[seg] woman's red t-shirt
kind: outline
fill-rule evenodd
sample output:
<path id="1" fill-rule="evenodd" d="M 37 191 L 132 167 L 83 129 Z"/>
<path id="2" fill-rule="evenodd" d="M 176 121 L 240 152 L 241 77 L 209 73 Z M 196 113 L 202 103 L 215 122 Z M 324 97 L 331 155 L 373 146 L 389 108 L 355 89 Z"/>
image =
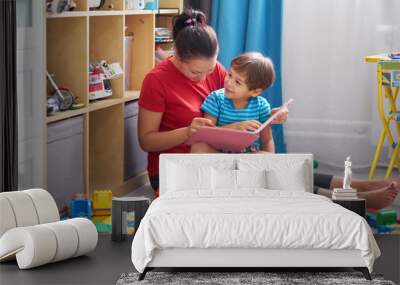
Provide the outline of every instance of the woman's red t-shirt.
<path id="1" fill-rule="evenodd" d="M 200 109 L 201 105 L 210 92 L 222 88 L 224 79 L 226 72 L 223 66 L 218 62 L 213 72 L 208 75 L 205 80 L 197 81 L 190 80 L 179 71 L 169 58 L 158 65 L 151 71 L 147 74 L 142 84 L 139 102 L 139 106 L 153 112 L 162 112 L 163 114 L 160 125 L 159 131 L 168 131 L 189 126 L 195 117 L 202 117 L 203 113 Z M 183 144 L 181 144 L 170 149 L 159 152 L 149 152 L 148 157 L 148 171 L 150 176 L 155 176 L 159 174 L 159 153 L 186 153 L 190 151 L 189 147 Z"/>

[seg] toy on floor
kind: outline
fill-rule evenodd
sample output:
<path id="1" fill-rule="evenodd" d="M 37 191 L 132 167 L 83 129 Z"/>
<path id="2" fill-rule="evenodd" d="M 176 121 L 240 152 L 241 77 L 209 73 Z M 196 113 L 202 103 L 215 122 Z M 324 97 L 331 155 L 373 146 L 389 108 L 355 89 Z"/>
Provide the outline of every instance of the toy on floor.
<path id="1" fill-rule="evenodd" d="M 374 233 L 381 233 L 400 234 L 400 223 L 398 223 L 397 217 L 397 213 L 395 210 L 387 209 L 384 209 L 374 212 L 369 211 L 366 216 L 367 221 L 370 226 L 373 230 Z"/>
<path id="2" fill-rule="evenodd" d="M 112 231 L 111 219 L 111 215 L 107 216 L 94 216 L 92 217 L 92 221 L 95 225 L 98 233 L 111 233 Z"/>
<path id="3" fill-rule="evenodd" d="M 96 226 L 98 233 L 111 233 L 112 229 L 111 222 L 111 218 L 112 196 L 112 190 L 97 190 L 93 192 L 92 199 L 93 203 L 92 216 L 93 214 L 92 220 Z"/>
<path id="4" fill-rule="evenodd" d="M 91 201 L 90 200 L 85 198 L 85 196 L 81 193 L 80 193 L 76 195 L 76 197 L 71 200 L 70 205 L 70 216 L 71 218 L 82 217 L 87 217 L 85 218 L 91 219 L 92 213 L 91 205 Z"/>
<path id="5" fill-rule="evenodd" d="M 113 241 L 122 241 L 131 237 L 135 234 L 136 229 L 139 227 L 141 220 L 144 216 L 151 202 L 149 198 L 145 197 L 114 197 L 112 200 L 112 235 L 111 237 Z"/>
<path id="6" fill-rule="evenodd" d="M 112 191 L 110 190 L 95 190 L 92 196 L 93 206 L 93 215 L 107 215 L 107 214 L 111 215 L 112 199 Z"/>

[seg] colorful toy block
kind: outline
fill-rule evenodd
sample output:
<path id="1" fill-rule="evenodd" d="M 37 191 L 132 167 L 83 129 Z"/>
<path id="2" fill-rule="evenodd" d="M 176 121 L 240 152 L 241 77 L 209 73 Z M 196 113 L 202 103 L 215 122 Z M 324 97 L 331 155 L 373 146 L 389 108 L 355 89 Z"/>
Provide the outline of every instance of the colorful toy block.
<path id="1" fill-rule="evenodd" d="M 392 225 L 397 223 L 397 213 L 395 210 L 391 210 L 387 209 L 385 210 L 381 210 L 376 213 L 376 216 L 377 226 L 383 226 Z"/>
<path id="2" fill-rule="evenodd" d="M 111 217 L 112 216 L 94 216 L 93 215 L 92 220 L 96 227 L 98 233 L 110 233 L 112 232 Z"/>
<path id="3" fill-rule="evenodd" d="M 92 215 L 95 216 L 107 216 L 111 215 L 111 209 L 93 209 L 92 211 Z"/>
<path id="4" fill-rule="evenodd" d="M 92 196 L 93 205 L 93 209 L 111 209 L 112 205 L 112 191 L 110 190 L 95 190 Z"/>
<path id="5" fill-rule="evenodd" d="M 70 217 L 72 218 L 81 217 L 85 217 L 89 219 L 91 219 L 92 214 L 91 205 L 91 201 L 87 199 L 86 199 L 82 196 L 78 196 L 78 197 L 70 201 Z"/>

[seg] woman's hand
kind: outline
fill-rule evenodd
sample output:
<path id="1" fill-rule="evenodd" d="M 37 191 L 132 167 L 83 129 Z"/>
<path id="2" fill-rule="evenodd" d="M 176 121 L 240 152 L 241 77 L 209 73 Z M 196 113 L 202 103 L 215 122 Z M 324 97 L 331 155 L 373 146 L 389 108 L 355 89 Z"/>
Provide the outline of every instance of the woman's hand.
<path id="1" fill-rule="evenodd" d="M 246 120 L 248 121 L 244 121 L 233 123 L 229 125 L 228 124 L 228 128 L 234 129 L 242 131 L 254 131 L 258 129 L 261 125 L 261 123 L 255 120 Z"/>
<path id="2" fill-rule="evenodd" d="M 281 124 L 286 122 L 288 118 L 289 109 L 286 107 L 282 107 L 280 108 L 273 108 L 271 111 L 271 116 L 277 112 L 282 108 L 283 112 L 276 118 L 272 121 L 272 124 Z"/>
<path id="3" fill-rule="evenodd" d="M 188 137 L 192 136 L 200 127 L 208 126 L 209 127 L 213 127 L 215 126 L 211 120 L 209 119 L 204 118 L 200 117 L 195 117 L 192 121 L 190 126 L 188 126 Z"/>

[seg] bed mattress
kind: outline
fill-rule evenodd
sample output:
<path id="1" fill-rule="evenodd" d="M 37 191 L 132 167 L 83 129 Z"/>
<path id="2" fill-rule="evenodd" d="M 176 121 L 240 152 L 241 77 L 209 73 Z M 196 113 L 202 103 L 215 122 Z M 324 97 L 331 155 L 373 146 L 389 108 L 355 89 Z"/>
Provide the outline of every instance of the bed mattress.
<path id="1" fill-rule="evenodd" d="M 204 192 L 200 195 L 198 191 L 171 192 L 164 195 L 153 202 L 141 223 L 134 238 L 132 246 L 132 261 L 136 269 L 141 273 L 153 258 L 155 250 L 179 248 L 180 249 L 280 249 L 310 249 L 359 250 L 366 266 L 371 272 L 375 259 L 381 254 L 366 220 L 360 216 L 334 203 L 325 197 L 305 192 L 258 189 L 246 189 L 239 191 L 222 191 L 208 195 Z"/>

